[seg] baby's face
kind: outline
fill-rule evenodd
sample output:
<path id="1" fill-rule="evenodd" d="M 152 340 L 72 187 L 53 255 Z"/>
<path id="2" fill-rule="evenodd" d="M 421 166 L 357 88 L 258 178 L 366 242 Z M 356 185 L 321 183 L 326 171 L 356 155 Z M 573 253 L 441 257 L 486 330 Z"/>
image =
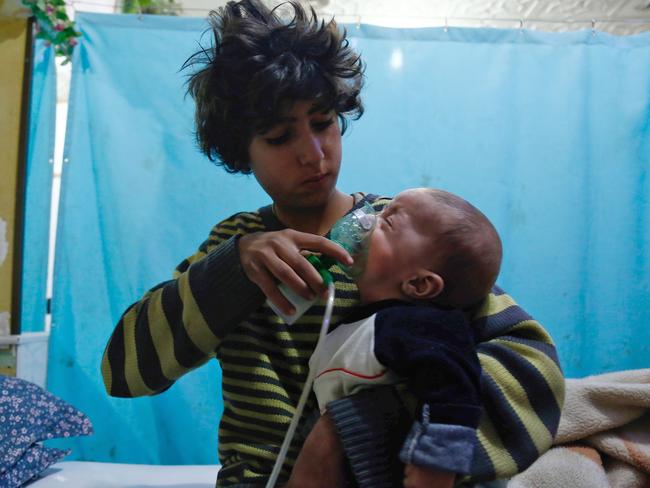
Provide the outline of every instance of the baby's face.
<path id="1" fill-rule="evenodd" d="M 414 189 L 400 193 L 393 200 L 378 216 L 376 226 L 370 238 L 370 243 L 364 270 L 356 280 L 363 302 L 368 303 L 401 296 L 399 292 L 401 284 L 404 280 L 408 280 L 417 268 L 422 265 L 423 257 L 432 250 L 431 238 L 433 215 L 433 206 L 431 197 L 422 190 Z"/>

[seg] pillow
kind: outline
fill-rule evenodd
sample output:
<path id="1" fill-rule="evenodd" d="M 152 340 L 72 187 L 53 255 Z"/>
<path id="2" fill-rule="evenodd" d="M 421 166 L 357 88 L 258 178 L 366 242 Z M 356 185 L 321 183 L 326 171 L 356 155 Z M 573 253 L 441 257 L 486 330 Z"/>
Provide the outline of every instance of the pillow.
<path id="1" fill-rule="evenodd" d="M 18 378 L 4 376 L 0 375 L 0 476 L 4 476 L 5 472 L 14 466 L 17 462 L 36 442 L 48 439 L 81 435 L 88 435 L 92 433 L 92 425 L 87 416 L 69 404 L 34 384 Z"/>
<path id="2" fill-rule="evenodd" d="M 62 450 L 54 448 L 49 448 L 36 443 L 27 448 L 27 449 L 12 467 L 0 475 L 0 487 L 11 488 L 19 487 L 37 476 L 51 465 L 69 454 L 71 450 Z"/>

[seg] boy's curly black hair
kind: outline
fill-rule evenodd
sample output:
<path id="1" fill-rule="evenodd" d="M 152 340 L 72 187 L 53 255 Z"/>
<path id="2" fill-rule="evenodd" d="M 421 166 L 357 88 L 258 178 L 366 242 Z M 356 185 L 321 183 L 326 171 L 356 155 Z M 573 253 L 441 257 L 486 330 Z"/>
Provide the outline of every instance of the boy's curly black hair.
<path id="1" fill-rule="evenodd" d="M 188 92 L 195 101 L 196 137 L 202 152 L 229 172 L 247 174 L 251 172 L 248 150 L 252 137 L 270 129 L 295 100 L 315 100 L 317 109 L 324 111 L 334 110 L 340 118 L 342 134 L 347 127 L 346 116 L 357 119 L 363 114 L 363 108 L 360 98 L 364 67 L 359 56 L 349 46 L 345 31 L 340 31 L 333 19 L 328 24 L 318 18 L 312 7 L 310 16 L 298 3 L 290 2 L 281 5 L 293 10 L 290 20 L 283 20 L 278 13 L 278 7 L 270 10 L 258 0 L 229 1 L 226 6 L 210 13 L 209 19 L 215 43 L 208 49 L 202 49 L 193 55 L 184 63 L 183 68 L 199 66 L 188 78 Z"/>

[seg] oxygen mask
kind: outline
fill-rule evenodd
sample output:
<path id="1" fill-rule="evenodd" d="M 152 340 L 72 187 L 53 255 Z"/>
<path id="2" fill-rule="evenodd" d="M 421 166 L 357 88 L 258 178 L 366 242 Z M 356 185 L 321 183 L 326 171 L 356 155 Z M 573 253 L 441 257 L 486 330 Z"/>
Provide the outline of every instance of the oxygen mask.
<path id="1" fill-rule="evenodd" d="M 375 227 L 377 219 L 376 212 L 371 205 L 365 202 L 363 206 L 349 213 L 337 221 L 330 232 L 330 240 L 337 243 L 347 251 L 354 259 L 354 265 L 348 266 L 339 265 L 349 275 L 354 278 L 360 275 L 363 271 L 365 264 L 370 243 L 370 237 Z"/>

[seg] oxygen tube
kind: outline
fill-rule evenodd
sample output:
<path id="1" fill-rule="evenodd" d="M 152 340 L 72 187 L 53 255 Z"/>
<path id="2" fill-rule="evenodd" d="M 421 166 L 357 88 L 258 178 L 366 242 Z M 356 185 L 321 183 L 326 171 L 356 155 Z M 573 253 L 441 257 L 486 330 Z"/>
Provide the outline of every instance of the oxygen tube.
<path id="1" fill-rule="evenodd" d="M 314 372 L 310 369 L 297 406 L 287 431 L 270 477 L 265 488 L 272 488 L 274 487 L 283 465 L 297 426 L 302 415 L 303 410 L 312 388 L 314 377 Z M 328 290 L 326 306 L 316 348 L 328 332 L 334 303 L 335 291 L 332 276 L 326 268 L 317 268 L 327 286 Z M 318 257 L 313 255 L 308 258 L 313 265 L 316 260 L 320 261 Z"/>
<path id="2" fill-rule="evenodd" d="M 368 238 L 374 229 L 376 221 L 375 210 L 366 202 L 362 207 L 345 216 L 336 223 L 330 233 L 330 239 L 337 243 L 355 257 L 355 263 L 351 268 L 341 268 L 353 277 L 361 272 L 364 263 L 368 245 Z M 310 369 L 297 406 L 285 436 L 271 474 L 265 488 L 273 488 L 276 483 L 307 400 L 311 391 L 314 378 L 314 374 Z M 328 289 L 326 305 L 316 349 L 328 332 L 335 298 L 335 288 L 329 268 L 337 262 L 326 256 L 311 255 L 306 258 L 317 269 Z M 281 284 L 280 288 L 283 293 L 296 307 L 296 313 L 291 316 L 286 316 L 269 301 L 269 305 L 290 325 L 296 320 L 316 301 L 306 301 L 292 292 L 285 286 Z"/>

